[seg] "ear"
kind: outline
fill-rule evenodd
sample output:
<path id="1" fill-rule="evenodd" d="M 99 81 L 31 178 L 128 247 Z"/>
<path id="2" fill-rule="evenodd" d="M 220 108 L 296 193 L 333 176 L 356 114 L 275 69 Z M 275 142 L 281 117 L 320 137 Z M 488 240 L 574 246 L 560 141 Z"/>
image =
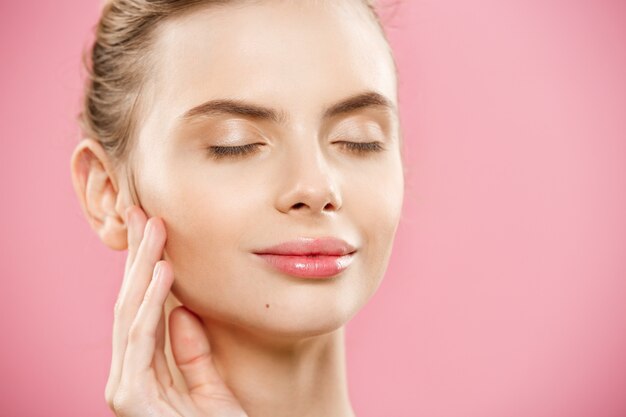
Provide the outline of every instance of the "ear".
<path id="1" fill-rule="evenodd" d="M 115 250 L 123 250 L 128 247 L 127 236 L 127 224 L 125 216 L 125 209 L 132 204 L 124 193 L 120 193 L 120 182 L 121 178 L 117 178 L 111 159 L 100 143 L 87 137 L 81 141 L 74 150 L 71 159 L 71 174 L 74 189 L 77 195 L 83 211 L 91 227 L 107 246 Z"/>

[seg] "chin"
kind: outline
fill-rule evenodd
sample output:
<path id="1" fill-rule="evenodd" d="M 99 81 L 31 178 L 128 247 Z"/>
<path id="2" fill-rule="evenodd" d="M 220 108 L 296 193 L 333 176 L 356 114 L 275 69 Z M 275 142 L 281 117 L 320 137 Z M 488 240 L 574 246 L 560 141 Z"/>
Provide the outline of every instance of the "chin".
<path id="1" fill-rule="evenodd" d="M 305 339 L 325 335 L 329 335 L 343 328 L 360 309 L 363 304 L 356 299 L 348 299 L 344 297 L 338 297 L 334 299 L 327 299 L 306 304 L 299 302 L 299 298 L 295 297 L 288 301 L 271 306 L 265 314 L 257 315 L 241 322 L 242 326 L 247 328 L 258 337 L 287 342 L 301 341 Z"/>

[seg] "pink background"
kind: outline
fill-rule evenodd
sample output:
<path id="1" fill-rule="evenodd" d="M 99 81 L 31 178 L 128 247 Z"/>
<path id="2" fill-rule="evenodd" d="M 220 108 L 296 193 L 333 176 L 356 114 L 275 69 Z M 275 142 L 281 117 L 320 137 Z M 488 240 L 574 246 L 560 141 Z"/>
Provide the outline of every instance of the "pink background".
<path id="1" fill-rule="evenodd" d="M 399 66 L 401 111 L 406 147 L 408 179 L 404 214 L 386 277 L 378 292 L 348 326 L 347 339 L 350 392 L 358 417 L 392 416 L 457 417 L 626 417 L 626 1 L 405 1 L 399 9 L 385 8 L 382 12 Z M 5 416 L 110 416 L 103 397 L 110 359 L 112 310 L 123 271 L 125 252 L 112 252 L 100 242 L 83 217 L 70 182 L 69 156 L 79 137 L 75 121 L 80 95 L 80 57 L 100 8 L 97 0 L 0 1 L 0 191 L 0 271 L 2 279 L 0 366 L 0 415 Z"/>

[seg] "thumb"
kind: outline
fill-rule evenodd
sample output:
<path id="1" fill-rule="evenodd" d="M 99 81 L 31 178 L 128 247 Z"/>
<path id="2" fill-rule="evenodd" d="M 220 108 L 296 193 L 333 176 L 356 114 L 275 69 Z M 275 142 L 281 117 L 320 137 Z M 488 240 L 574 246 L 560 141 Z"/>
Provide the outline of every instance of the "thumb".
<path id="1" fill-rule="evenodd" d="M 223 381 L 213 362 L 209 341 L 205 333 L 200 319 L 193 313 L 183 306 L 178 306 L 171 311 L 169 321 L 171 346 L 174 359 L 186 383 L 190 393 L 206 396 L 234 396 L 228 388 Z"/>

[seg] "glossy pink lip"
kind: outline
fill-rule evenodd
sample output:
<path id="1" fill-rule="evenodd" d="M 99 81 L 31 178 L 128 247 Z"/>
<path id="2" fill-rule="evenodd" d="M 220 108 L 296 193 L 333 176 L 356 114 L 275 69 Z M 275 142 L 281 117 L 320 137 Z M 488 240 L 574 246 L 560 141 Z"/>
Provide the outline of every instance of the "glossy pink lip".
<path id="1" fill-rule="evenodd" d="M 329 237 L 323 238 L 301 238 L 264 249 L 253 252 L 262 258 L 272 266 L 287 274 L 305 278 L 326 278 L 334 276 L 347 268 L 353 260 L 356 249 L 345 241 Z"/>
<path id="2" fill-rule="evenodd" d="M 257 254 L 297 255 L 345 255 L 355 251 L 357 249 L 343 240 L 331 237 L 313 238 L 302 237 L 294 240 L 285 242 L 271 247 L 253 251 Z"/>

